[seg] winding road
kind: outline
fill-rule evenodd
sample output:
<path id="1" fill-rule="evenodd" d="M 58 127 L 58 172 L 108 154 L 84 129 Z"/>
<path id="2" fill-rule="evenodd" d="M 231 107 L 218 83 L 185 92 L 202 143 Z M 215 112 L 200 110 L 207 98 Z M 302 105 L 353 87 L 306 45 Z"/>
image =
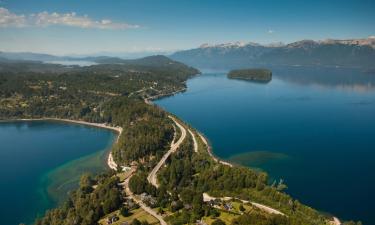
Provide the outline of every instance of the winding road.
<path id="1" fill-rule="evenodd" d="M 149 174 L 147 178 L 148 182 L 157 188 L 159 187 L 157 180 L 157 173 L 170 155 L 176 151 L 180 146 L 185 139 L 187 134 L 186 130 L 173 116 L 169 116 L 181 131 L 181 135 L 175 143 L 176 129 L 174 136 L 171 146 L 168 152 L 164 154 L 162 158 Z M 161 225 L 167 225 L 167 224 L 163 217 L 154 210 L 146 205 L 143 201 L 137 198 L 132 192 L 129 187 L 129 181 L 136 171 L 136 168 L 132 168 L 129 175 L 121 185 L 122 185 L 128 198 L 131 198 L 135 202 L 144 210 L 151 215 L 158 219 Z M 265 205 L 258 203 L 240 199 L 237 199 L 245 203 L 250 203 L 254 206 L 266 212 L 273 214 L 277 214 L 281 215 L 286 216 L 285 214 L 275 209 Z M 208 151 L 210 155 L 216 162 L 232 167 L 233 165 L 227 162 L 217 159 L 211 152 L 210 146 L 204 136 L 198 133 L 198 135 L 206 146 Z M 227 197 L 217 198 L 210 196 L 206 193 L 203 193 L 203 199 L 205 202 L 216 199 L 220 199 L 226 201 L 236 199 L 232 197 Z M 194 146 L 194 150 L 197 154 L 198 150 L 198 144 L 195 136 L 193 132 L 189 129 L 187 129 L 191 136 L 193 140 Z M 334 216 L 332 224 L 338 225 L 342 223 Z"/>
<path id="2" fill-rule="evenodd" d="M 236 199 L 242 202 L 243 203 L 250 203 L 254 206 L 268 213 L 274 214 L 278 214 L 281 215 L 286 216 L 285 214 L 277 210 L 265 205 L 258 203 L 249 201 L 236 198 L 230 197 L 223 197 L 219 198 L 213 197 L 207 194 L 208 193 L 203 193 L 203 200 L 204 202 L 208 202 L 212 200 L 219 199 L 223 201 L 227 201 L 231 200 Z"/>
<path id="3" fill-rule="evenodd" d="M 173 120 L 173 121 L 178 127 L 181 131 L 181 135 L 177 142 L 172 142 L 171 145 L 170 149 L 162 158 L 149 174 L 147 178 L 148 182 L 152 184 L 154 186 L 158 188 L 159 186 L 157 182 L 157 173 L 160 169 L 163 164 L 164 166 L 164 164 L 166 160 L 170 155 L 171 154 L 177 150 L 186 137 L 186 129 L 179 123 L 178 123 L 176 119 L 171 116 L 168 117 Z"/>
<path id="4" fill-rule="evenodd" d="M 177 142 L 174 142 L 176 135 L 176 129 L 175 131 L 173 140 L 171 144 L 171 148 L 169 150 L 161 159 L 155 167 L 151 171 L 147 178 L 148 182 L 149 182 L 156 187 L 158 187 L 157 178 L 156 174 L 167 159 L 169 155 L 176 151 L 181 144 L 186 138 L 186 129 L 179 123 L 178 123 L 176 119 L 171 116 L 168 116 L 178 127 L 181 131 L 181 135 Z M 126 178 L 124 182 L 120 184 L 125 191 L 126 195 L 139 205 L 141 208 L 154 217 L 159 220 L 161 225 L 167 225 L 167 222 L 165 222 L 164 218 L 160 215 L 154 210 L 146 205 L 142 200 L 138 199 L 130 189 L 129 186 L 129 181 L 136 171 L 137 169 L 133 167 L 130 172 L 130 175 Z M 116 170 L 117 166 L 113 159 L 112 154 L 109 154 L 108 164 L 110 168 Z M 198 144 L 193 144 L 197 147 L 196 151 L 198 151 Z M 193 141 L 196 142 L 196 140 Z"/>
<path id="5" fill-rule="evenodd" d="M 198 144 L 194 134 L 193 133 L 189 128 L 188 131 L 190 134 L 193 140 L 194 146 L 194 150 L 197 154 L 198 152 Z"/>
<path id="6" fill-rule="evenodd" d="M 158 187 L 157 180 L 157 173 L 159 170 L 171 153 L 175 152 L 184 140 L 186 137 L 186 129 L 179 123 L 178 123 L 176 119 L 171 116 L 168 117 L 173 120 L 174 123 L 178 126 L 181 131 L 181 135 L 177 142 L 174 142 L 175 138 L 174 138 L 171 144 L 170 150 L 166 153 L 150 173 L 147 178 L 148 182 L 155 186 L 156 187 Z M 151 215 L 158 219 L 161 225 L 167 225 L 167 224 L 162 216 L 157 213 L 156 211 L 149 207 L 141 200 L 136 197 L 132 192 L 129 187 L 129 181 L 136 171 L 136 168 L 132 168 L 130 172 L 130 175 L 126 178 L 124 182 L 120 184 L 124 189 L 127 196 L 132 199 L 135 202 L 144 210 Z M 176 137 L 176 130 L 174 136 L 175 137 Z"/>
<path id="7" fill-rule="evenodd" d="M 131 174 L 123 183 L 120 184 L 124 187 L 124 188 L 126 195 L 139 205 L 141 208 L 151 215 L 158 219 L 161 225 L 167 225 L 167 224 L 164 219 L 164 218 L 151 208 L 149 207 L 139 199 L 133 194 L 129 187 L 129 181 L 133 175 L 135 171 L 134 169 L 132 176 Z"/>

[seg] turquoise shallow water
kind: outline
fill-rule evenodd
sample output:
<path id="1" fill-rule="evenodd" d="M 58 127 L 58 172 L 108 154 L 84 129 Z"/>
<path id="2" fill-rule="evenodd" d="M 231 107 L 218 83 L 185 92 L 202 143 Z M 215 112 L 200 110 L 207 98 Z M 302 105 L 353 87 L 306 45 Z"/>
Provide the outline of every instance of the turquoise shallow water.
<path id="1" fill-rule="evenodd" d="M 323 211 L 328 212 L 345 219 L 361 220 L 366 224 L 375 224 L 375 217 L 373 213 L 375 198 L 375 148 L 375 76 L 351 69 L 289 67 L 291 68 L 272 68 L 274 77 L 270 83 L 263 84 L 227 79 L 224 72 L 208 72 L 187 81 L 188 88 L 187 92 L 159 100 L 155 103 L 177 115 L 207 135 L 213 146 L 214 153 L 220 157 L 248 166 L 267 171 L 272 179 L 283 179 L 288 186 L 287 192 L 301 201 Z"/>
<path id="2" fill-rule="evenodd" d="M 113 142 L 115 135 L 112 131 L 80 125 L 52 122 L 34 121 L 32 122 L 10 122 L 0 123 L 0 197 L 1 201 L 0 210 L 0 224 L 14 225 L 22 222 L 29 223 L 33 221 L 36 216 L 43 214 L 46 209 L 53 207 L 66 197 L 68 192 L 76 187 L 80 175 L 84 172 L 98 172 L 106 169 L 103 161 L 105 156 L 105 149 L 109 148 Z"/>

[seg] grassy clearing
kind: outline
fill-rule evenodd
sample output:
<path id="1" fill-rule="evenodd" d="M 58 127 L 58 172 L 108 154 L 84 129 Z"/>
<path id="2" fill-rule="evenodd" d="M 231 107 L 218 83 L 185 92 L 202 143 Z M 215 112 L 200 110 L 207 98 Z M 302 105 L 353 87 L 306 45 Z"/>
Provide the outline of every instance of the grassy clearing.
<path id="1" fill-rule="evenodd" d="M 239 215 L 235 214 L 225 211 L 220 211 L 220 216 L 216 218 L 208 217 L 204 217 L 201 219 L 209 225 L 213 223 L 212 222 L 216 220 L 216 219 L 220 219 L 226 223 L 227 224 L 231 224 L 232 220 L 238 216 Z"/>
<path id="2" fill-rule="evenodd" d="M 99 224 L 102 225 L 107 225 L 107 218 L 111 216 L 116 215 L 119 217 L 119 220 L 112 224 L 115 225 L 120 225 L 125 222 L 127 222 L 130 224 L 134 219 L 138 219 L 140 221 L 146 221 L 150 224 L 154 225 L 158 225 L 160 224 L 158 220 L 152 216 L 142 209 L 140 208 L 136 209 L 131 211 L 132 214 L 131 215 L 127 217 L 123 217 L 118 210 L 112 213 L 107 215 L 100 220 L 99 219 Z"/>
<path id="3" fill-rule="evenodd" d="M 122 182 L 126 180 L 124 179 L 126 179 L 131 175 L 131 171 L 129 170 L 125 172 L 123 172 L 117 173 L 116 176 L 119 177 L 121 183 Z"/>

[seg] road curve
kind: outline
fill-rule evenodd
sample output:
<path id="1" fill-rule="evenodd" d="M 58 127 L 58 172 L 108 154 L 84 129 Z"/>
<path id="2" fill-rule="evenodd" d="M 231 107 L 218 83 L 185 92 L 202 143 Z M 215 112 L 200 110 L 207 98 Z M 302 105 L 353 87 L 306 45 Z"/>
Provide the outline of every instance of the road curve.
<path id="1" fill-rule="evenodd" d="M 161 167 L 165 162 L 168 157 L 169 157 L 171 153 L 175 152 L 184 140 L 186 137 L 186 129 L 179 123 L 178 123 L 176 119 L 171 116 L 168 117 L 173 120 L 173 121 L 178 127 L 181 131 L 181 135 L 177 142 L 174 142 L 172 141 L 170 149 L 166 154 L 164 154 L 160 161 L 158 163 L 149 174 L 147 178 L 148 182 L 152 184 L 154 186 L 158 188 L 159 186 L 157 182 L 157 173 Z"/>
<path id="2" fill-rule="evenodd" d="M 193 140 L 194 146 L 194 150 L 197 154 L 198 152 L 198 144 L 194 134 L 193 133 L 189 128 L 188 130 Z"/>
<path id="3" fill-rule="evenodd" d="M 175 130 L 175 132 L 173 140 L 171 144 L 170 150 L 166 153 L 150 173 L 147 179 L 150 183 L 156 187 L 158 187 L 157 181 L 157 177 L 156 175 L 158 171 L 165 162 L 171 153 L 175 152 L 184 140 L 186 137 L 186 129 L 180 124 L 176 121 L 176 119 L 171 116 L 168 117 L 173 120 L 174 123 L 178 126 L 181 131 L 181 136 L 177 142 L 175 142 L 176 132 Z M 132 167 L 131 175 L 126 178 L 124 182 L 120 184 L 124 189 L 127 196 L 132 199 L 144 210 L 151 215 L 158 219 L 161 225 L 167 225 L 167 224 L 164 219 L 164 218 L 151 208 L 146 205 L 143 201 L 137 198 L 132 192 L 129 187 L 129 181 L 136 171 L 136 169 Z"/>
<path id="4" fill-rule="evenodd" d="M 129 186 L 129 181 L 133 174 L 132 174 L 122 183 L 121 184 L 124 188 L 125 192 L 129 198 L 133 199 L 133 201 L 137 203 L 141 208 L 151 215 L 158 219 L 161 225 L 167 225 L 166 221 L 165 221 L 161 215 L 157 214 L 153 209 L 149 207 L 144 203 L 141 200 L 137 199 L 130 189 Z"/>

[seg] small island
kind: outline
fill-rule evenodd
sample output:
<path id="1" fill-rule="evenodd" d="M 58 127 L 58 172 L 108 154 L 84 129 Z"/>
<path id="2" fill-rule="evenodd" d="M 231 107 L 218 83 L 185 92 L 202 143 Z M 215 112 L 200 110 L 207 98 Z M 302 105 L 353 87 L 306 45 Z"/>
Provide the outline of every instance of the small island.
<path id="1" fill-rule="evenodd" d="M 255 69 L 245 69 L 233 70 L 228 73 L 227 77 L 230 79 L 238 79 L 250 81 L 254 81 L 258 82 L 267 83 L 271 81 L 272 79 L 272 73 L 270 70 L 266 69 L 257 68 Z"/>

